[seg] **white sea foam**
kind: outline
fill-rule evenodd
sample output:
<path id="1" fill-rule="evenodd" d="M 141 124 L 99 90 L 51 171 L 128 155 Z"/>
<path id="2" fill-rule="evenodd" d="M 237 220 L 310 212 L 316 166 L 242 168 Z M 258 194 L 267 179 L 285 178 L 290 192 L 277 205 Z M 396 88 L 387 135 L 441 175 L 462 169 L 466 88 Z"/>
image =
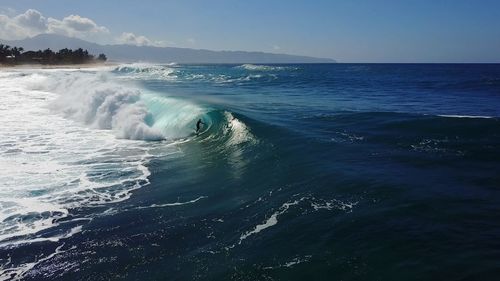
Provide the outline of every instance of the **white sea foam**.
<path id="1" fill-rule="evenodd" d="M 117 137 L 130 139 L 153 140 L 157 140 L 165 138 L 160 131 L 150 127 L 145 121 L 150 116 L 144 103 L 141 99 L 141 92 L 137 89 L 122 86 L 115 82 L 110 80 L 105 74 L 98 74 L 74 73 L 69 75 L 55 75 L 49 78 L 53 79 L 47 85 L 45 90 L 61 94 L 51 103 L 50 107 L 53 111 L 61 113 L 66 117 L 83 123 L 93 128 L 112 130 Z"/>
<path id="2" fill-rule="evenodd" d="M 93 72 L 45 70 L 20 70 L 2 72 L 0 76 L 0 124 L 0 210 L 0 247 L 45 241 L 56 242 L 78 233 L 89 218 L 71 217 L 71 208 L 92 207 L 125 200 L 131 196 L 131 191 L 148 184 L 149 171 L 146 166 L 150 159 L 159 152 L 163 155 L 179 153 L 178 149 L 163 142 L 148 143 L 143 141 L 124 140 L 119 138 L 144 139 L 155 139 L 160 135 L 164 139 L 165 133 L 146 124 L 146 108 L 139 90 L 118 85 L 105 75 Z M 71 231 L 65 232 L 44 230 L 61 226 L 61 221 L 71 224 Z"/>
<path id="3" fill-rule="evenodd" d="M 250 236 L 258 233 L 264 230 L 277 224 L 278 222 L 278 217 L 283 214 L 292 206 L 299 204 L 299 202 L 303 200 L 304 199 L 299 199 L 301 200 L 296 200 L 292 202 L 289 202 L 285 203 L 275 212 L 263 223 L 258 225 L 252 230 L 245 233 L 240 236 L 239 243 L 237 244 L 241 244 L 242 241 L 246 239 Z"/>
<path id="4" fill-rule="evenodd" d="M 0 243 L 0 247 L 10 247 L 18 245 L 25 244 L 41 242 L 47 241 L 54 242 L 58 242 L 63 239 L 73 236 L 73 235 L 81 232 L 83 227 L 82 225 L 78 225 L 78 226 L 72 228 L 68 231 L 62 234 L 48 237 L 38 237 L 26 239 L 16 240 L 12 242 L 6 242 Z"/>
<path id="5" fill-rule="evenodd" d="M 256 139 L 245 124 L 238 119 L 233 116 L 230 112 L 224 112 L 225 117 L 227 125 L 223 128 L 223 132 L 225 135 L 229 135 L 228 145 L 231 146 L 241 144 L 247 142 L 255 143 Z"/>
<path id="6" fill-rule="evenodd" d="M 317 211 L 322 209 L 329 210 L 333 210 L 335 209 L 344 211 L 348 212 L 352 211 L 353 207 L 357 205 L 359 203 L 357 202 L 345 202 L 338 200 L 335 199 L 327 201 L 323 200 L 317 200 L 315 199 L 310 203 L 312 208 Z"/>
<path id="7" fill-rule="evenodd" d="M 262 65 L 248 64 L 242 64 L 244 65 L 236 66 L 236 68 L 238 68 L 253 71 L 272 71 L 291 70 L 296 69 L 295 67 L 279 66 Z"/>
<path id="8" fill-rule="evenodd" d="M 197 202 L 202 199 L 207 198 L 207 196 L 201 196 L 197 198 L 189 201 L 181 202 L 177 202 L 161 204 L 154 204 L 147 206 L 136 207 L 138 208 L 136 209 L 156 208 L 160 208 L 169 207 L 179 206 L 196 203 Z"/>
<path id="9" fill-rule="evenodd" d="M 22 264 L 14 267 L 10 267 L 10 260 L 4 265 L 0 267 L 0 281 L 9 280 L 20 280 L 31 270 L 36 266 L 41 263 L 54 257 L 66 251 L 61 249 L 64 247 L 64 243 L 57 247 L 54 252 L 44 257 L 39 258 L 35 261 Z"/>
<path id="10" fill-rule="evenodd" d="M 290 268 L 302 263 L 309 262 L 309 261 L 312 257 L 312 255 L 307 255 L 303 257 L 297 257 L 291 260 L 275 266 L 270 266 L 262 268 L 264 269 L 269 270 L 281 268 Z"/>
<path id="11" fill-rule="evenodd" d="M 224 145 L 222 148 L 227 155 L 228 163 L 231 167 L 230 171 L 235 178 L 240 178 L 245 168 L 248 163 L 248 159 L 243 154 L 242 146 L 245 146 L 258 144 L 258 140 L 251 132 L 245 123 L 235 117 L 229 112 L 224 112 L 225 121 L 222 130 L 224 138 Z"/>
<path id="12" fill-rule="evenodd" d="M 251 230 L 246 232 L 241 235 L 237 244 L 241 244 L 243 240 L 244 240 L 253 235 L 255 235 L 266 229 L 271 227 L 277 225 L 279 217 L 286 213 L 292 206 L 296 206 L 303 202 L 308 202 L 310 207 L 315 211 L 326 210 L 340 210 L 346 212 L 351 212 L 354 206 L 358 205 L 358 202 L 345 202 L 335 199 L 330 200 L 318 199 L 314 197 L 305 196 L 293 201 L 290 201 L 285 203 L 268 217 L 263 223 L 257 225 Z M 259 202 L 265 200 L 260 197 L 253 203 Z M 225 248 L 228 250 L 233 248 L 237 245 L 233 245 Z M 293 262 L 288 265 L 283 265 L 288 267 L 293 265 L 296 263 Z M 301 214 L 306 214 L 310 212 L 304 212 Z M 308 207 L 304 208 L 308 210 Z"/>
<path id="13" fill-rule="evenodd" d="M 473 118 L 488 119 L 493 118 L 495 117 L 489 116 L 482 116 L 466 115 L 437 115 L 441 117 L 454 118 Z"/>
<path id="14" fill-rule="evenodd" d="M 54 93 L 59 94 L 48 104 L 51 111 L 95 129 L 111 130 L 119 138 L 141 140 L 156 140 L 182 138 L 189 135 L 194 131 L 193 125 L 199 117 L 206 113 L 206 109 L 188 101 L 169 97 L 164 94 L 155 93 L 138 87 L 133 84 L 122 82 L 108 72 L 96 72 L 88 71 L 74 72 L 49 70 L 34 72 L 18 78 L 25 89 Z"/>
<path id="15" fill-rule="evenodd" d="M 144 63 L 133 63 L 131 64 L 127 64 L 121 65 L 115 68 L 114 72 L 127 74 L 126 79 L 138 79 L 161 80 L 175 80 L 177 77 L 175 67 L 177 63 L 171 63 L 164 65 L 160 65 Z"/>

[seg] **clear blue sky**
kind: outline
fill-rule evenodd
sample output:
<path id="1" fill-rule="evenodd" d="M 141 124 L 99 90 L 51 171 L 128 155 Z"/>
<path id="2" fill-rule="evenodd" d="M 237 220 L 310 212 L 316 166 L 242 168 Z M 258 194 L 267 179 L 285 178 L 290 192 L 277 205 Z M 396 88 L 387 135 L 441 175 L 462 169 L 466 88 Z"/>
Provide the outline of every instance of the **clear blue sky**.
<path id="1" fill-rule="evenodd" d="M 60 20 L 72 14 L 88 18 L 109 30 L 109 38 L 117 37 L 124 32 L 130 32 L 170 46 L 201 48 L 217 50 L 239 50 L 260 51 L 295 54 L 332 58 L 342 62 L 500 62 L 500 0 L 495 0 L 343 0 L 339 1 L 333 0 L 211 0 L 119 1 L 89 0 L 85 1 L 39 0 L 0 1 L 0 13 L 10 13 L 11 18 L 30 9 L 35 9 L 45 17 L 51 17 Z"/>

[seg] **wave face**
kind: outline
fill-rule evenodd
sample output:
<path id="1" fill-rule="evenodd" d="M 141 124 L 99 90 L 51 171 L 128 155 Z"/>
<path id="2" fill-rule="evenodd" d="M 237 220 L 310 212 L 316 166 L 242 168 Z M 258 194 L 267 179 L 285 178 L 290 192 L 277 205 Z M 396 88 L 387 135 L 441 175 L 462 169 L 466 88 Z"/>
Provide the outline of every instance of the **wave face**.
<path id="1" fill-rule="evenodd" d="M 243 280 L 321 280 L 325 278 L 355 280 L 386 279 L 408 280 L 408 272 L 418 280 L 432 279 L 441 274 L 451 280 L 497 278 L 498 228 L 500 151 L 499 65 L 377 65 L 373 64 L 291 65 L 192 65 L 135 63 L 92 69 L 1 69 L 0 80 L 0 280 L 106 280 L 110 279 Z M 196 124 L 200 118 L 203 123 L 196 133 Z"/>

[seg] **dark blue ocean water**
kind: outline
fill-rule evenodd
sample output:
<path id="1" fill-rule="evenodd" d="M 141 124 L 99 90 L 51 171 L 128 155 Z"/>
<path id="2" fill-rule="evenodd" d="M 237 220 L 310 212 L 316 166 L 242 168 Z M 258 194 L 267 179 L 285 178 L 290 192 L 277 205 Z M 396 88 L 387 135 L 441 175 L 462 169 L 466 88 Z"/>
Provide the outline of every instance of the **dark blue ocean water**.
<path id="1" fill-rule="evenodd" d="M 63 244 L 61 253 L 37 264 L 33 270 L 22 276 L 27 280 L 496 280 L 500 273 L 500 65 L 477 64 L 326 64 L 321 65 L 209 65 L 122 66 L 111 71 L 111 75 L 136 85 L 145 91 L 194 104 L 203 109 L 191 124 L 199 117 L 207 124 L 199 136 L 192 135 L 174 146 L 181 154 L 153 158 L 148 164 L 150 184 L 134 190 L 129 199 L 99 208 L 77 208 L 70 210 L 74 217 L 102 213 L 83 226 L 81 232 L 56 243 L 33 243 L 2 250 L 2 258 L 18 265 L 34 255 L 45 257 Z M 185 111 L 174 104 L 161 105 L 150 102 L 150 111 Z M 154 113 L 147 121 L 152 127 L 159 120 Z"/>

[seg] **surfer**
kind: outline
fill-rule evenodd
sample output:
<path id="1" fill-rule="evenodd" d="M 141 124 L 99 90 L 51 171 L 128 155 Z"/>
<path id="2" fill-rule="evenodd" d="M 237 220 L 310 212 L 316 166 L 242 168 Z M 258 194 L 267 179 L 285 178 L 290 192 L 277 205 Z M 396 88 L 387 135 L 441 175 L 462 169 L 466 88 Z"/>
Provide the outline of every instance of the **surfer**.
<path id="1" fill-rule="evenodd" d="M 205 123 L 203 123 L 201 119 L 199 119 L 196 124 L 196 131 L 197 135 L 200 129 L 200 125 L 202 124 L 205 125 Z"/>

